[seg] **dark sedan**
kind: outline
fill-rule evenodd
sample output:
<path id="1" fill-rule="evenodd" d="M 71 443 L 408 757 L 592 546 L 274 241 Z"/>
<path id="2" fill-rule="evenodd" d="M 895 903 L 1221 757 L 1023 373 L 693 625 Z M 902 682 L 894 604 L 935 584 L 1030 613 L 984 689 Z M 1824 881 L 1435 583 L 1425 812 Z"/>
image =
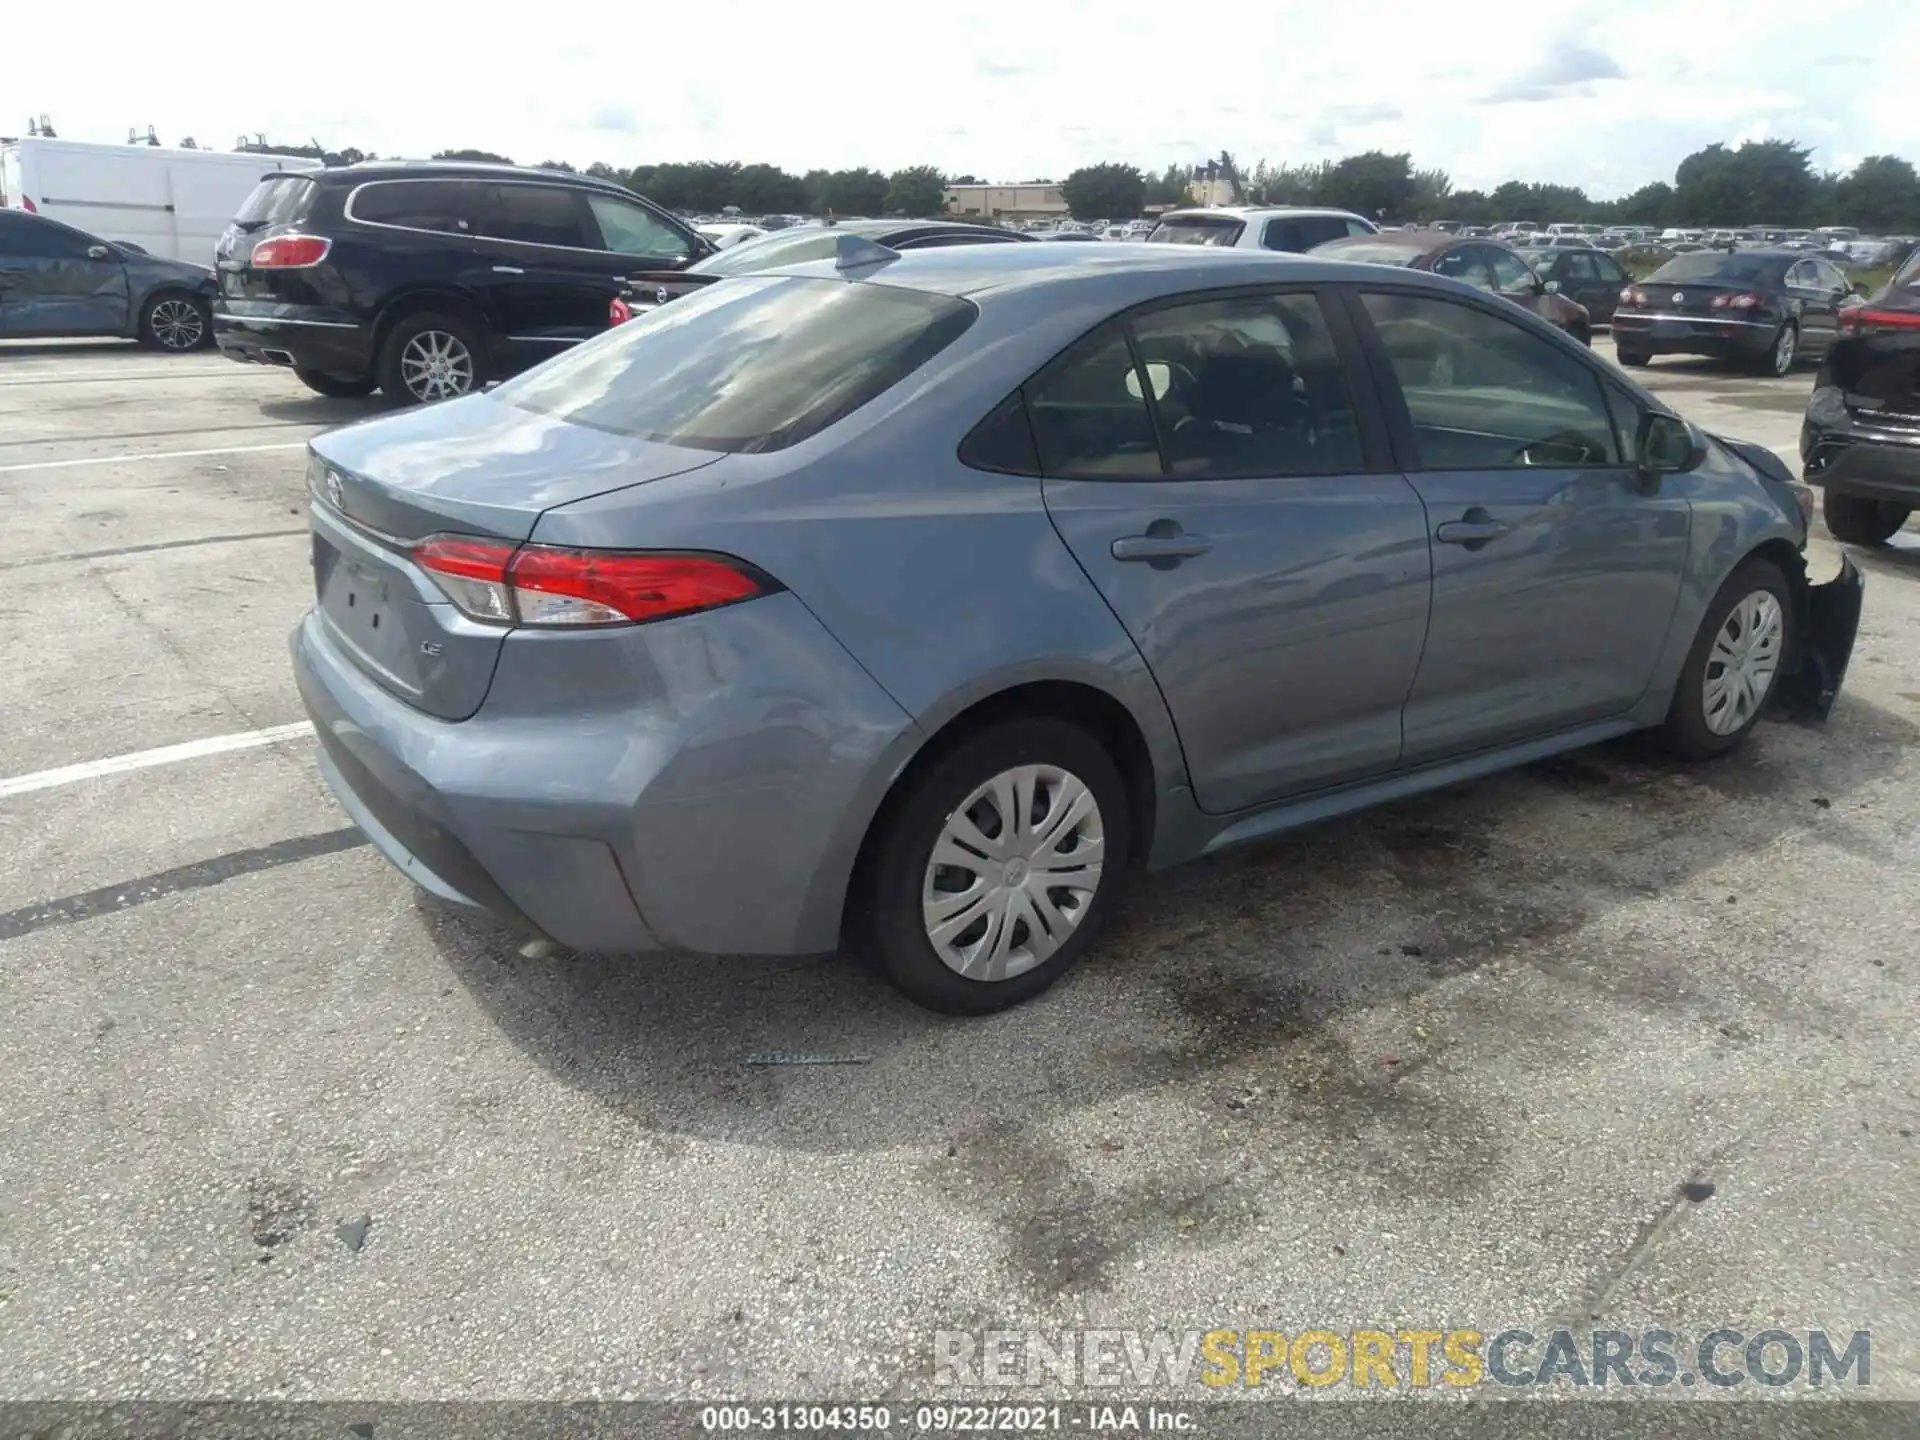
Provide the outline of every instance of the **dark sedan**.
<path id="1" fill-rule="evenodd" d="M 211 268 L 148 255 L 136 247 L 106 241 L 41 215 L 0 208 L 0 338 L 100 336 L 137 339 L 157 349 L 184 353 L 204 346 L 210 339 L 214 276 Z"/>
<path id="2" fill-rule="evenodd" d="M 1709 356 L 1765 375 L 1786 376 L 1798 360 L 1823 355 L 1836 337 L 1840 308 L 1854 293 L 1853 283 L 1826 259 L 1784 249 L 1706 251 L 1674 256 L 1644 281 L 1623 288 L 1612 322 L 1617 355 L 1623 366 L 1645 366 L 1654 355 L 1680 354 Z"/>
<path id="3" fill-rule="evenodd" d="M 1622 289 L 1632 279 L 1618 261 L 1598 248 L 1555 248 L 1522 248 L 1521 254 L 1551 290 L 1568 297 L 1585 308 L 1593 324 L 1610 324 Z"/>
<path id="4" fill-rule="evenodd" d="M 680 271 L 636 272 L 610 308 L 609 323 L 618 325 L 638 314 L 722 279 L 834 256 L 842 236 L 854 235 L 897 252 L 968 245 L 1033 242 L 1033 235 L 959 221 L 925 219 L 833 222 L 796 227 L 723 250 Z"/>
<path id="5" fill-rule="evenodd" d="M 1329 259 L 1399 266 L 1453 277 L 1519 304 L 1585 344 L 1591 344 L 1591 317 L 1583 306 L 1556 292 L 1510 247 L 1488 239 L 1463 238 L 1442 232 L 1400 232 L 1338 239 L 1316 246 L 1312 253 Z"/>
<path id="6" fill-rule="evenodd" d="M 1879 545 L 1891 537 L 1920 505 L 1920 252 L 1916 252 L 1885 288 L 1840 315 L 1839 336 L 1823 362 L 1805 414 L 1800 446 L 1807 481 L 1823 489 L 1823 512 L 1829 531 L 1842 542 Z"/>

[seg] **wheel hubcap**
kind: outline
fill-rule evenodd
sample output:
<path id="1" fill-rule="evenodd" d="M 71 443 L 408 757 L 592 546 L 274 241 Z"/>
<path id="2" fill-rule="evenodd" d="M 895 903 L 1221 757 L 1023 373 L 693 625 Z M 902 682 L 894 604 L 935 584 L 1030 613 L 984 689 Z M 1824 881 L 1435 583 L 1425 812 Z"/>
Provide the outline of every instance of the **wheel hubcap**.
<path id="1" fill-rule="evenodd" d="M 169 298 L 155 305 L 150 316 L 151 328 L 156 340 L 164 348 L 176 350 L 192 349 L 199 344 L 204 334 L 204 324 L 197 308 L 187 301 Z"/>
<path id="2" fill-rule="evenodd" d="M 1704 720 L 1710 732 L 1723 736 L 1733 734 L 1746 725 L 1765 703 L 1780 662 L 1784 637 L 1784 618 L 1780 604 L 1771 591 L 1755 591 L 1735 605 L 1715 637 L 1706 666 L 1703 690 Z"/>
<path id="3" fill-rule="evenodd" d="M 1790 371 L 1795 355 L 1795 332 L 1789 327 L 1782 331 L 1775 350 L 1775 369 L 1777 374 L 1784 375 Z"/>
<path id="4" fill-rule="evenodd" d="M 463 395 L 472 388 L 474 369 L 472 356 L 462 341 L 448 332 L 427 329 L 412 337 L 403 348 L 401 358 L 402 379 L 409 391 L 421 400 L 432 400 Z"/>
<path id="5" fill-rule="evenodd" d="M 1029 765 L 1006 770 L 979 787 L 947 817 L 933 847 L 923 885 L 923 918 L 928 938 L 944 965 L 968 979 L 995 981 L 1011 979 L 1052 957 L 1083 919 L 1100 886 L 1104 856 L 1102 816 L 1093 792 L 1073 774 L 1055 766 Z"/>

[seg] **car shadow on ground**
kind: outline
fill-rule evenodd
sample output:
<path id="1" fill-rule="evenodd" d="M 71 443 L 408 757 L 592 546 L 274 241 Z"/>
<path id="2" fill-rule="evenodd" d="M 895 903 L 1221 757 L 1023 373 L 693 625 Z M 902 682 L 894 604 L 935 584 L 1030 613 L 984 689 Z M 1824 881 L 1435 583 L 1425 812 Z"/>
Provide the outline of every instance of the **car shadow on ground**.
<path id="1" fill-rule="evenodd" d="M 288 423 L 339 426 L 391 412 L 398 407 L 377 392 L 367 397 L 335 398 L 308 393 L 262 398 L 258 407 L 263 417 Z"/>
<path id="2" fill-rule="evenodd" d="M 1529 967 L 1562 983 L 1700 1030 L 1706 1045 L 1729 1013 L 1765 1011 L 1779 1023 L 1829 1034 L 1838 1022 L 1815 997 L 1791 997 L 1728 966 L 1707 975 L 1663 941 L 1622 947 L 1619 927 L 1735 916 L 1709 875 L 1724 862 L 1786 844 L 1867 854 L 1880 843 L 1849 820 L 1849 798 L 1891 775 L 1920 734 L 1913 719 L 1846 696 L 1829 725 L 1765 723 L 1738 756 L 1694 767 L 1671 762 L 1637 739 L 1591 749 L 1321 826 L 1141 880 L 1086 963 L 1040 999 L 999 1016 L 961 1021 L 921 1012 L 853 958 L 789 961 L 668 960 L 569 954 L 529 961 L 501 929 L 429 910 L 425 923 L 447 965 L 515 1045 L 551 1074 L 629 1120 L 656 1145 L 691 1136 L 834 1153 L 909 1143 L 987 1144 L 1011 1166 L 1045 1161 L 1024 1149 L 1051 1117 L 1175 1083 L 1202 1105 L 1252 1085 L 1290 1096 L 1300 1124 L 1387 1126 L 1432 1168 L 1391 1178 L 1430 1189 L 1467 1190 L 1501 1144 L 1499 1126 L 1456 1087 L 1444 1105 L 1407 1083 L 1419 1059 L 1385 1072 L 1351 1054 L 1345 1035 L 1375 1012 L 1489 965 Z M 1514 1043 L 1553 1044 L 1552 1029 L 1575 1023 L 1533 1009 Z M 848 1062 L 814 1065 L 751 1063 L 768 1054 Z M 1639 917 L 1649 901 L 1677 906 L 1652 922 Z"/>

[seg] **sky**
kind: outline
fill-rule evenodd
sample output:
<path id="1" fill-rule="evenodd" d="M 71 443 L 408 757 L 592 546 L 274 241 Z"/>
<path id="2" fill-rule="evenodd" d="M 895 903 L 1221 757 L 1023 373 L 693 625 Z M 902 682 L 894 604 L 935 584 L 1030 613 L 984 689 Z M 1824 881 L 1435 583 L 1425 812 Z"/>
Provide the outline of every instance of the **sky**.
<path id="1" fill-rule="evenodd" d="M 644 8 L 568 0 L 418 10 L 397 1 L 333 0 L 316 11 L 280 6 L 216 8 L 187 23 L 175 7 L 105 0 L 87 6 L 87 29 L 113 43 L 76 44 L 68 5 L 22 4 L 10 18 L 0 133 L 23 133 L 29 115 L 49 114 L 63 138 L 124 141 L 130 128 L 230 149 L 243 134 L 404 156 L 474 146 L 532 164 L 727 159 L 804 169 L 925 164 L 995 180 L 1060 178 L 1079 165 L 1124 160 L 1153 170 L 1230 150 L 1242 165 L 1312 162 L 1370 149 L 1411 152 L 1416 166 L 1446 169 L 1457 188 L 1489 188 L 1505 179 L 1568 183 L 1609 199 L 1671 174 L 1683 156 L 1713 141 L 1790 137 L 1813 147 L 1816 168 L 1844 170 L 1868 154 L 1897 153 L 1920 162 L 1920 107 L 1908 97 L 1920 44 L 1920 4 L 1910 0 L 1648 0 L 1479 7 L 1411 0 L 1212 0 L 1176 5 L 1135 0 L 973 0 L 935 5 L 703 0 L 650 24 Z"/>

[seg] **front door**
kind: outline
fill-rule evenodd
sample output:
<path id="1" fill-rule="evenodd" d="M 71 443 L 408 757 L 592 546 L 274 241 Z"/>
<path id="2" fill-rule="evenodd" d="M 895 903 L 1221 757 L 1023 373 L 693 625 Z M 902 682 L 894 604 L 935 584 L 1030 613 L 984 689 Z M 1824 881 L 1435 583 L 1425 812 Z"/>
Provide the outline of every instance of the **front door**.
<path id="1" fill-rule="evenodd" d="M 521 364 L 536 362 L 608 329 L 610 301 L 618 294 L 631 267 L 599 251 L 581 190 L 575 187 L 511 181 L 486 184 L 487 202 L 482 209 L 480 242 L 490 321 Z"/>
<path id="2" fill-rule="evenodd" d="M 10 336 L 81 336 L 126 334 L 129 324 L 128 289 L 123 266 L 117 254 L 97 239 L 53 220 L 19 211 L 0 209 L 0 332 Z"/>
<path id="3" fill-rule="evenodd" d="M 1359 293 L 1355 317 L 1379 356 L 1376 372 L 1394 382 L 1386 398 L 1407 475 L 1424 502 L 1433 542 L 1432 617 L 1423 658 L 1405 710 L 1405 763 L 1416 764 L 1558 731 L 1627 713 L 1647 689 L 1677 603 L 1690 528 L 1691 508 L 1678 496 L 1646 493 L 1626 454 L 1628 426 L 1610 409 L 1600 368 L 1513 320 L 1451 297 L 1371 290 Z"/>
<path id="4" fill-rule="evenodd" d="M 1093 333 L 1025 387 L 1049 512 L 1076 559 L 1129 632 L 1159 683 L 1177 727 L 1199 807 L 1222 814 L 1389 770 L 1400 759 L 1400 710 L 1415 673 L 1427 622 L 1429 564 L 1423 507 L 1410 484 L 1387 461 L 1377 428 L 1363 424 L 1321 306 L 1312 292 L 1297 289 L 1195 301 L 1139 313 L 1126 325 L 1113 323 Z"/>

